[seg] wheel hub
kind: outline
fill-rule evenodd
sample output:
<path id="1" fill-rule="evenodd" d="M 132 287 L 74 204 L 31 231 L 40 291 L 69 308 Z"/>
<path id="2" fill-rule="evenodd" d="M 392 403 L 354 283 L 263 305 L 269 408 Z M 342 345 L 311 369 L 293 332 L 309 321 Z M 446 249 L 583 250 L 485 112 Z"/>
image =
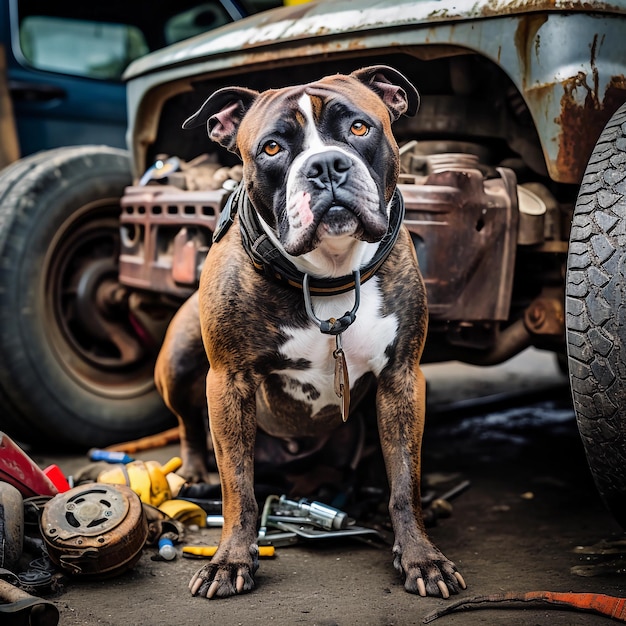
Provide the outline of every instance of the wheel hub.
<path id="1" fill-rule="evenodd" d="M 76 315 L 83 327 L 94 337 L 105 342 L 112 342 L 120 355 L 115 360 L 115 366 L 125 366 L 137 362 L 145 356 L 144 347 L 132 331 L 124 327 L 124 323 L 128 318 L 128 293 L 117 281 L 117 267 L 113 259 L 102 259 L 89 262 L 83 269 L 79 279 L 76 294 Z M 103 365 L 110 365 L 111 358 L 101 358 L 97 361 Z"/>

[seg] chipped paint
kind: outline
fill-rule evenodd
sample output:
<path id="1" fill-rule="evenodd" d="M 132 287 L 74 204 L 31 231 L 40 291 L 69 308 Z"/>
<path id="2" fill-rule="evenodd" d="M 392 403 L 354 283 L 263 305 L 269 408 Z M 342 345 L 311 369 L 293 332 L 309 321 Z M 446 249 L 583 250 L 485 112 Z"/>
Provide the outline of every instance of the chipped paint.
<path id="1" fill-rule="evenodd" d="M 520 66 L 522 70 L 521 82 L 524 87 L 528 86 L 529 82 L 529 77 L 533 63 L 531 57 L 533 53 L 538 57 L 540 52 L 539 39 L 540 41 L 539 30 L 548 20 L 548 14 L 535 14 L 522 16 L 518 22 L 518 26 L 515 33 L 515 47 L 519 56 Z"/>
<path id="2" fill-rule="evenodd" d="M 135 152 L 135 163 L 143 163 L 140 153 L 155 139 L 157 118 L 135 117 L 141 110 L 158 109 L 167 94 L 189 89 L 191 81 L 229 75 L 233 78 L 254 68 L 263 69 L 305 64 L 349 57 L 378 58 L 394 50 L 423 59 L 473 52 L 497 64 L 508 75 L 526 103 L 538 134 L 548 172 L 555 182 L 578 183 L 594 137 L 598 136 L 604 122 L 626 97 L 623 77 L 626 73 L 625 2 L 593 2 L 593 13 L 588 2 L 569 0 L 398 0 L 394 5 L 378 0 L 331 0 L 270 11 L 189 40 L 139 60 L 129 68 L 128 100 L 129 112 L 129 144 Z M 585 132 L 584 150 L 574 149 L 574 138 Z"/>
<path id="3" fill-rule="evenodd" d="M 626 13 L 626 0 L 617 0 L 613 2 L 573 0 L 397 0 L 393 4 L 374 0 L 334 0 L 330 2 L 314 2 L 266 11 L 208 33 L 184 41 L 138 59 L 127 70 L 125 78 L 130 79 L 146 73 L 200 59 L 211 55 L 235 53 L 243 49 L 258 49 L 267 46 L 307 40 L 317 37 L 335 37 L 358 33 L 363 36 L 379 29 L 402 28 L 427 24 L 462 21 L 479 18 L 496 17 L 560 11 L 574 12 L 591 10 L 595 13 Z"/>
<path id="4" fill-rule="evenodd" d="M 561 130 L 558 140 L 559 146 L 556 167 L 563 182 L 579 183 L 599 135 L 606 124 L 613 114 L 626 99 L 626 77 L 622 75 L 612 77 L 601 98 L 599 96 L 597 74 L 590 77 L 581 72 L 576 76 L 565 82 L 560 104 L 561 114 L 556 120 Z"/>

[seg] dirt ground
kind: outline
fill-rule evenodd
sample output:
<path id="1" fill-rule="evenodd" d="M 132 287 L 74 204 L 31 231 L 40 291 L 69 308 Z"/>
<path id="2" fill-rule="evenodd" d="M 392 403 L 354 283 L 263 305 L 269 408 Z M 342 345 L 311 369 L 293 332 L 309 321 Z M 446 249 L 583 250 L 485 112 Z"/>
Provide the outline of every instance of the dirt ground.
<path id="1" fill-rule="evenodd" d="M 424 471 L 432 485 L 448 479 L 471 481 L 471 488 L 453 502 L 453 514 L 430 529 L 430 535 L 443 552 L 456 563 L 468 583 L 468 589 L 455 598 L 511 591 L 555 591 L 590 592 L 625 596 L 626 578 L 617 573 L 594 576 L 576 576 L 572 568 L 594 564 L 589 558 L 574 552 L 576 547 L 621 537 L 621 531 L 599 501 L 586 466 L 564 380 L 552 355 L 530 351 L 499 368 L 473 368 L 456 364 L 426 366 L 429 389 L 429 416 L 424 447 Z M 134 569 L 114 579 L 98 582 L 70 581 L 60 593 L 49 598 L 60 608 L 62 626 L 104 625 L 112 626 L 277 624 L 397 626 L 420 624 L 427 614 L 451 602 L 435 598 L 421 598 L 407 593 L 391 563 L 390 547 L 372 547 L 351 538 L 279 548 L 275 559 L 261 561 L 255 592 L 234 598 L 208 601 L 190 596 L 186 584 L 201 563 L 182 558 L 167 562 L 150 560 L 155 551 L 146 549 Z M 609 623 L 608 618 L 577 612 L 521 606 L 513 608 L 472 611 L 441 617 L 435 625 L 563 625 Z M 42 467 L 54 462 L 70 475 L 85 463 L 84 457 L 33 456 Z M 219 530 L 205 529 L 187 535 L 187 543 L 217 543 Z M 163 461 L 178 453 L 177 445 L 138 456 Z M 520 392 L 515 401 L 495 402 L 499 393 Z M 493 402 L 476 404 L 475 397 L 490 396 Z"/>

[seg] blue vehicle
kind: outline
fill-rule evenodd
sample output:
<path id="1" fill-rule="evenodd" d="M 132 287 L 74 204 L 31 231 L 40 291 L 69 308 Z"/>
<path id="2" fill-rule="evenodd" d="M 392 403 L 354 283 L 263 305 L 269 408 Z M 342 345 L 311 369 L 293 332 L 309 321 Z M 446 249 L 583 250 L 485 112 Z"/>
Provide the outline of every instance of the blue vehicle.
<path id="1" fill-rule="evenodd" d="M 123 0 L 92 3 L 73 0 L 0 0 L 0 263 L 5 268 L 0 271 L 0 337 L 4 347 L 0 350 L 0 428 L 24 441 L 84 445 L 101 445 L 164 427 L 171 421 L 154 389 L 151 370 L 157 349 L 142 321 L 145 317 L 131 301 L 131 293 L 117 282 L 120 242 L 119 199 L 132 180 L 130 160 L 126 150 L 127 104 L 123 74 L 129 63 L 155 50 L 241 19 L 245 15 L 277 5 L 277 0 L 254 0 L 244 5 L 235 0 Z M 17 330 L 9 320 L 25 322 L 25 326 Z"/>
<path id="2" fill-rule="evenodd" d="M 135 0 L 129 3 L 115 0 L 97 5 L 69 0 L 50 2 L 43 0 L 1 0 L 0 5 L 0 40 L 6 59 L 6 76 L 16 124 L 21 157 L 40 150 L 72 145 L 103 144 L 125 149 L 126 115 L 126 92 L 122 74 L 130 62 L 150 52 L 241 18 L 249 13 L 237 0 L 212 1 L 184 0 L 177 2 Z"/>

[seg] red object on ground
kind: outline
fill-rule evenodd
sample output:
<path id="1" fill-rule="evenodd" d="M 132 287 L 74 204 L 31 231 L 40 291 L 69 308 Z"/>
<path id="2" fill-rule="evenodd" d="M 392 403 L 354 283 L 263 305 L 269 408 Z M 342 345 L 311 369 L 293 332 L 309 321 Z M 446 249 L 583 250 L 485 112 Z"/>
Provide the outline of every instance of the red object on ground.
<path id="1" fill-rule="evenodd" d="M 65 476 L 60 468 L 57 465 L 53 464 L 43 470 L 44 473 L 57 489 L 58 489 L 59 493 L 63 493 L 69 490 L 71 487 Z"/>
<path id="2" fill-rule="evenodd" d="M 23 450 L 5 434 L 0 431 L 0 480 L 9 483 L 16 487 L 23 497 L 31 497 L 39 495 L 50 496 L 56 495 L 59 491 L 55 485 Z"/>
<path id="3" fill-rule="evenodd" d="M 626 624 L 626 598 L 611 596 L 604 594 L 569 592 L 536 591 L 534 592 L 506 592 L 466 598 L 448 604 L 444 607 L 436 610 L 425 616 L 422 622 L 426 624 L 448 614 L 469 609 L 493 608 L 494 606 L 503 605 L 509 608 L 511 604 L 525 604 L 541 606 L 550 605 L 556 608 L 585 611 L 605 616 Z"/>

